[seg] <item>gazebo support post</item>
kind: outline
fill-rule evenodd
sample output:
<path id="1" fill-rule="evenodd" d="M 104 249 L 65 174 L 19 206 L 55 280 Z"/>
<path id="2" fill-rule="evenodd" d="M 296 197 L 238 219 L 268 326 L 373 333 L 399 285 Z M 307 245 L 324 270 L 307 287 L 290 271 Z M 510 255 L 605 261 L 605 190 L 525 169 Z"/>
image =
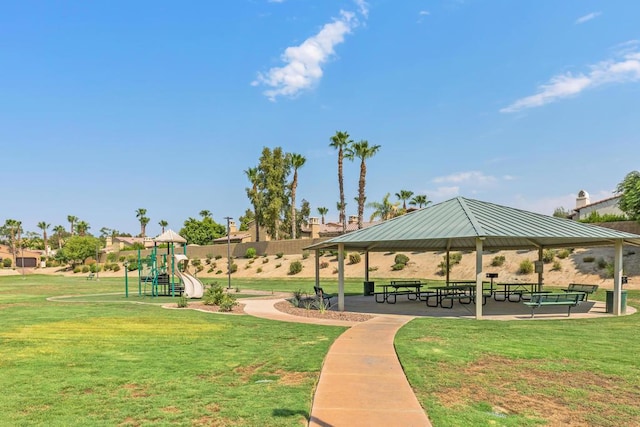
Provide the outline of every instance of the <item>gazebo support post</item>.
<path id="1" fill-rule="evenodd" d="M 316 287 L 320 287 L 320 271 L 319 273 L 320 267 L 320 253 L 319 249 L 315 249 L 315 281 Z"/>
<path id="2" fill-rule="evenodd" d="M 543 288 L 543 248 L 539 246 L 538 251 L 538 264 L 540 268 L 538 272 L 538 291 L 542 292 Z"/>
<path id="3" fill-rule="evenodd" d="M 623 265 L 622 261 L 623 255 L 623 240 L 616 240 L 614 246 L 614 284 L 613 307 L 613 313 L 616 317 L 621 315 L 621 304 Z"/>
<path id="4" fill-rule="evenodd" d="M 338 246 L 338 310 L 342 312 L 345 309 L 344 304 L 344 243 L 340 243 Z"/>
<path id="5" fill-rule="evenodd" d="M 449 284 L 450 278 L 450 255 L 449 248 L 447 248 L 446 253 L 445 267 L 446 269 L 446 286 L 450 285 Z"/>
<path id="6" fill-rule="evenodd" d="M 365 282 L 369 283 L 369 252 L 367 249 L 365 252 Z"/>
<path id="7" fill-rule="evenodd" d="M 476 238 L 476 290 L 475 295 L 476 319 L 478 320 L 482 319 L 483 315 L 483 307 L 482 303 L 483 295 L 482 267 L 483 245 L 483 238 Z"/>

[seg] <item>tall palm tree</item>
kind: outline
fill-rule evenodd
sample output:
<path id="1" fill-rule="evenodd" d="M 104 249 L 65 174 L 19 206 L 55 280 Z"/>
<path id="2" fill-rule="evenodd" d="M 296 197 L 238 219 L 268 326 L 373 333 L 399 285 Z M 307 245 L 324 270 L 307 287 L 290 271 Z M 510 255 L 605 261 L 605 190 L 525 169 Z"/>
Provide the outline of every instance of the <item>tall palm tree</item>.
<path id="1" fill-rule="evenodd" d="M 21 221 L 16 220 L 12 219 L 7 219 L 5 222 L 4 228 L 9 231 L 9 243 L 13 258 L 13 266 L 16 267 L 16 254 L 17 250 L 16 245 L 20 239 L 21 229 Z"/>
<path id="2" fill-rule="evenodd" d="M 54 234 L 56 237 L 58 241 L 58 249 L 62 249 L 63 238 L 64 234 L 66 230 L 65 230 L 64 226 L 60 225 L 56 225 L 53 229 Z"/>
<path id="3" fill-rule="evenodd" d="M 68 215 L 67 218 L 67 220 L 70 224 L 70 234 L 73 235 L 74 233 L 74 224 L 78 221 L 78 217 L 72 215 Z"/>
<path id="4" fill-rule="evenodd" d="M 399 206 L 399 202 L 393 203 L 389 201 L 390 193 L 387 193 L 383 198 L 382 202 L 370 202 L 367 206 L 374 209 L 370 219 L 372 222 L 375 218 L 379 218 L 382 220 L 387 220 L 393 218 L 396 214 Z"/>
<path id="5" fill-rule="evenodd" d="M 146 225 L 149 223 L 150 219 L 145 216 L 147 212 L 147 209 L 141 208 L 140 208 L 136 210 L 136 217 L 139 221 L 140 222 L 141 230 L 140 236 L 145 238 L 146 229 Z"/>
<path id="6" fill-rule="evenodd" d="M 321 217 L 322 224 L 325 224 L 325 216 L 328 212 L 328 208 L 324 207 L 318 207 L 317 210 Z"/>
<path id="7" fill-rule="evenodd" d="M 260 178 L 259 171 L 257 167 L 249 168 L 246 170 L 244 172 L 251 184 L 251 188 L 246 188 L 246 192 L 253 206 L 254 210 L 254 220 L 255 226 L 256 242 L 260 241 L 259 227 L 260 223 L 259 209 L 261 196 L 260 192 L 258 191 L 258 187 Z"/>
<path id="8" fill-rule="evenodd" d="M 80 236 L 85 236 L 90 226 L 86 221 L 79 221 L 76 225 L 77 231 Z"/>
<path id="9" fill-rule="evenodd" d="M 365 196 L 366 174 L 366 160 L 373 157 L 380 150 L 380 145 L 369 145 L 368 141 L 362 140 L 356 143 L 352 143 L 346 150 L 345 157 L 352 161 L 357 157 L 361 160 L 360 167 L 360 172 L 358 194 L 358 229 L 363 228 L 363 217 L 366 197 Z"/>
<path id="10" fill-rule="evenodd" d="M 418 206 L 418 208 L 423 208 L 421 207 L 426 206 L 432 202 L 428 201 L 426 195 L 416 195 L 410 200 L 409 204 L 413 206 Z"/>
<path id="11" fill-rule="evenodd" d="M 403 206 L 402 207 L 405 212 L 407 208 L 406 205 L 407 200 L 408 200 L 414 195 L 413 191 L 405 190 L 400 190 L 400 192 L 395 194 L 396 197 L 403 202 Z"/>
<path id="12" fill-rule="evenodd" d="M 165 227 L 168 226 L 168 222 L 165 220 L 160 220 L 158 224 L 159 225 L 161 226 L 161 233 L 164 233 L 165 231 Z"/>
<path id="13" fill-rule="evenodd" d="M 212 217 L 212 215 L 211 211 L 207 210 L 201 210 L 199 213 L 200 216 L 204 219 L 204 218 L 208 218 Z"/>
<path id="14" fill-rule="evenodd" d="M 298 169 L 302 167 L 306 163 L 306 158 L 301 155 L 293 152 L 290 156 L 291 167 L 293 168 L 293 177 L 291 185 L 291 238 L 296 240 L 296 231 L 297 227 L 296 214 L 296 193 L 298 182 Z"/>
<path id="15" fill-rule="evenodd" d="M 48 243 L 47 238 L 48 238 L 47 234 L 47 230 L 50 226 L 51 224 L 44 222 L 46 221 L 42 221 L 37 224 L 37 225 L 42 231 L 43 232 L 43 236 L 44 248 L 45 256 L 48 256 L 48 250 L 47 245 Z"/>
<path id="16" fill-rule="evenodd" d="M 345 210 L 346 206 L 344 193 L 343 176 L 343 164 L 344 150 L 354 141 L 349 138 L 349 134 L 346 132 L 337 131 L 335 135 L 330 138 L 330 147 L 336 148 L 338 151 L 338 176 L 340 197 L 339 204 L 339 220 L 342 224 L 344 233 L 346 230 L 346 219 Z"/>

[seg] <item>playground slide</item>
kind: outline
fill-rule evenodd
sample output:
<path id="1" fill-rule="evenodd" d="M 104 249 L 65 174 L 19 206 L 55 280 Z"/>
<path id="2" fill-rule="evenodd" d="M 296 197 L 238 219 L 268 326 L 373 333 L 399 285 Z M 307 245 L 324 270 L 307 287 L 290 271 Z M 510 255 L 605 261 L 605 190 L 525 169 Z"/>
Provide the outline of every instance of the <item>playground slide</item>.
<path id="1" fill-rule="evenodd" d="M 183 295 L 188 298 L 192 298 L 194 293 L 193 285 L 191 281 L 184 273 L 177 271 L 177 275 L 183 283 L 184 287 L 184 291 Z"/>
<path id="2" fill-rule="evenodd" d="M 204 285 L 200 280 L 193 276 L 187 273 L 182 273 L 183 282 L 185 282 L 185 295 L 189 298 L 202 298 L 204 291 Z M 189 285 L 186 283 L 189 282 Z M 189 292 L 186 291 L 189 290 Z"/>

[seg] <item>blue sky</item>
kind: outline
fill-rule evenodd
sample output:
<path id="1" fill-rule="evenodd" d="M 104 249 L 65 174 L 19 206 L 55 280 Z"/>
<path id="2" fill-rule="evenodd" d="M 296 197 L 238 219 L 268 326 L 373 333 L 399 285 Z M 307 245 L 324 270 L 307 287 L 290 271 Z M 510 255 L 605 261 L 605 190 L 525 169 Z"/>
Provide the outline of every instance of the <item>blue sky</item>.
<path id="1" fill-rule="evenodd" d="M 279 146 L 308 158 L 299 175 L 298 200 L 308 199 L 314 213 L 319 206 L 329 207 L 329 219 L 337 219 L 337 153 L 327 145 L 337 130 L 382 146 L 377 156 L 368 161 L 367 201 L 378 201 L 403 189 L 426 195 L 435 203 L 460 195 L 551 215 L 555 207 L 573 208 L 578 190 L 589 191 L 592 202 L 609 196 L 628 172 L 638 169 L 640 134 L 640 1 L 386 0 L 354 0 L 100 1 L 52 1 L 3 1 L 0 16 L 0 121 L 1 161 L 0 221 L 10 218 L 21 220 L 26 230 L 36 231 L 39 220 L 68 227 L 67 214 L 89 222 L 93 234 L 106 227 L 137 234 L 136 208 L 147 208 L 149 235 L 157 235 L 161 218 L 178 231 L 185 219 L 207 208 L 221 224 L 227 215 L 237 219 L 250 205 L 244 189 L 249 185 L 243 171 L 257 164 L 262 148 Z M 344 164 L 348 214 L 355 214 L 359 163 Z"/>

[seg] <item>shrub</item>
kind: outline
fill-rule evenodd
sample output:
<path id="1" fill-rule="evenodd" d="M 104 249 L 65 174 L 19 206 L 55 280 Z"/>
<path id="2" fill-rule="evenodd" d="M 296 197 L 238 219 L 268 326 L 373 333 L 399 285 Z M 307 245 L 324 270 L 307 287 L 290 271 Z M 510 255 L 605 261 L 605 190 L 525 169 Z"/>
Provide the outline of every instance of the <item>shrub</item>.
<path id="1" fill-rule="evenodd" d="M 214 282 L 207 287 L 203 296 L 203 303 L 206 305 L 219 305 L 224 295 L 224 291 L 223 287 L 216 282 Z"/>
<path id="2" fill-rule="evenodd" d="M 256 273 L 262 273 L 263 271 L 262 267 L 258 267 L 260 268 L 257 268 Z"/>
<path id="3" fill-rule="evenodd" d="M 556 255 L 558 258 L 563 259 L 567 258 L 570 254 L 570 252 L 568 249 L 564 249 L 559 251 L 558 252 Z"/>
<path id="4" fill-rule="evenodd" d="M 213 254 L 209 253 L 207 255 L 206 253 L 206 258 L 205 263 L 207 264 L 211 264 L 211 262 L 213 258 Z"/>
<path id="5" fill-rule="evenodd" d="M 265 264 L 269 262 L 269 258 L 265 258 L 267 257 L 263 258 L 262 263 Z"/>
<path id="6" fill-rule="evenodd" d="M 321 262 L 319 266 L 321 270 L 322 269 L 330 267 L 329 266 L 329 262 L 324 261 L 322 262 Z"/>
<path id="7" fill-rule="evenodd" d="M 557 261 L 557 260 L 553 262 L 553 267 L 552 265 L 551 271 L 561 271 L 562 269 L 562 267 L 560 261 Z"/>
<path id="8" fill-rule="evenodd" d="M 597 265 L 599 269 L 604 269 L 606 268 L 608 264 L 606 260 L 603 258 L 601 257 L 597 259 Z"/>
<path id="9" fill-rule="evenodd" d="M 290 263 L 289 270 L 289 275 L 293 275 L 297 274 L 301 272 L 303 267 L 300 261 L 294 261 Z"/>
<path id="10" fill-rule="evenodd" d="M 349 263 L 352 264 L 357 264 L 361 262 L 361 256 L 359 253 L 355 252 L 349 254 Z"/>
<path id="11" fill-rule="evenodd" d="M 222 258 L 222 255 L 219 255 L 219 254 L 215 256 L 215 260 L 218 260 Z"/>
<path id="12" fill-rule="evenodd" d="M 89 266 L 89 271 L 92 273 L 94 273 L 102 271 L 102 267 L 97 264 L 94 263 Z"/>
<path id="13" fill-rule="evenodd" d="M 543 252 L 542 259 L 543 263 L 547 264 L 552 262 L 554 260 L 556 253 L 556 251 L 552 249 L 545 249 Z"/>
<path id="14" fill-rule="evenodd" d="M 256 257 L 257 253 L 255 248 L 251 247 L 250 247 L 246 250 L 245 254 L 245 258 L 247 258 L 252 259 Z"/>
<path id="15" fill-rule="evenodd" d="M 505 263 L 505 259 L 506 260 L 504 255 L 499 255 L 501 256 L 496 256 L 492 259 L 491 266 L 495 267 L 499 267 L 503 265 Z"/>
<path id="16" fill-rule="evenodd" d="M 443 259 L 438 265 L 437 275 L 443 276 L 446 274 L 447 270 L 447 265 L 445 261 Z M 451 267 L 453 266 L 449 265 L 449 269 L 451 269 Z"/>
<path id="17" fill-rule="evenodd" d="M 248 260 L 247 264 L 250 265 L 254 263 L 255 259 L 252 259 Z"/>
<path id="18" fill-rule="evenodd" d="M 403 254 L 397 254 L 394 259 L 396 265 L 399 264 L 401 264 L 406 265 L 409 261 L 409 257 Z"/>
<path id="19" fill-rule="evenodd" d="M 120 271 L 120 266 L 117 264 L 113 264 L 111 270 L 112 268 L 112 271 L 116 272 Z"/>
<path id="20" fill-rule="evenodd" d="M 585 263 L 591 263 L 595 261 L 595 257 L 591 256 L 586 256 L 581 260 Z"/>
<path id="21" fill-rule="evenodd" d="M 246 269 L 250 269 L 251 267 L 251 265 L 247 263 L 244 268 Z"/>
<path id="22" fill-rule="evenodd" d="M 222 272 L 222 270 L 217 270 L 215 274 L 221 274 Z"/>
<path id="23" fill-rule="evenodd" d="M 615 269 L 615 267 L 613 263 L 607 263 L 606 267 L 605 268 L 605 278 L 607 278 L 609 279 L 614 277 Z"/>
<path id="24" fill-rule="evenodd" d="M 451 265 L 455 265 L 460 263 L 462 258 L 462 253 L 458 252 L 453 252 L 455 253 L 450 253 L 449 256 L 450 263 Z"/>
<path id="25" fill-rule="evenodd" d="M 2 262 L 4 268 L 10 268 L 12 264 L 12 259 L 8 258 L 4 258 Z"/>
<path id="26" fill-rule="evenodd" d="M 335 266 L 332 272 L 332 274 L 337 274 L 339 271 L 340 270 L 336 267 Z"/>
<path id="27" fill-rule="evenodd" d="M 232 311 L 233 307 L 237 305 L 238 305 L 234 297 L 227 293 L 223 295 L 223 297 L 219 304 L 219 310 L 222 312 L 228 312 Z"/>
<path id="28" fill-rule="evenodd" d="M 118 257 L 118 261 L 120 262 L 124 262 L 126 260 L 126 256 L 122 255 Z"/>
<path id="29" fill-rule="evenodd" d="M 377 271 L 378 269 L 378 267 L 376 266 L 370 266 L 368 269 L 369 272 Z"/>
<path id="30" fill-rule="evenodd" d="M 303 251 L 302 256 L 302 258 L 306 260 L 310 255 L 309 251 Z"/>
<path id="31" fill-rule="evenodd" d="M 279 263 L 275 265 L 275 268 L 280 268 L 282 264 L 280 263 Z"/>
<path id="32" fill-rule="evenodd" d="M 238 268 L 238 265 L 236 263 L 232 263 L 230 266 L 230 272 L 233 273 L 237 272 Z"/>
<path id="33" fill-rule="evenodd" d="M 532 261 L 528 260 L 523 260 L 520 264 L 518 269 L 516 273 L 525 275 L 529 274 L 532 274 L 534 270 L 534 265 Z"/>
<path id="34" fill-rule="evenodd" d="M 109 262 L 113 263 L 114 261 L 115 263 L 118 258 L 118 254 L 115 252 L 110 252 L 112 253 L 108 253 L 107 256 L 106 260 Z"/>
<path id="35" fill-rule="evenodd" d="M 177 307 L 180 308 L 184 308 L 188 307 L 188 299 L 186 298 L 187 297 L 183 295 L 181 296 L 180 296 L 177 302 Z"/>
<path id="36" fill-rule="evenodd" d="M 276 254 L 276 258 L 279 259 L 281 259 L 283 257 L 284 253 L 283 252 L 279 252 Z"/>
<path id="37" fill-rule="evenodd" d="M 82 273 L 88 273 L 90 271 L 90 267 L 88 265 L 84 265 L 83 267 L 82 265 Z"/>
<path id="38" fill-rule="evenodd" d="M 73 270 L 73 273 L 80 273 L 82 270 L 83 269 L 79 266 L 75 266 Z"/>
<path id="39" fill-rule="evenodd" d="M 130 262 L 127 267 L 127 270 L 130 271 L 134 271 L 138 269 L 138 267 L 137 262 Z"/>
<path id="40" fill-rule="evenodd" d="M 401 270 L 405 267 L 406 264 L 401 263 L 397 263 L 392 266 L 392 270 L 396 271 Z"/>

